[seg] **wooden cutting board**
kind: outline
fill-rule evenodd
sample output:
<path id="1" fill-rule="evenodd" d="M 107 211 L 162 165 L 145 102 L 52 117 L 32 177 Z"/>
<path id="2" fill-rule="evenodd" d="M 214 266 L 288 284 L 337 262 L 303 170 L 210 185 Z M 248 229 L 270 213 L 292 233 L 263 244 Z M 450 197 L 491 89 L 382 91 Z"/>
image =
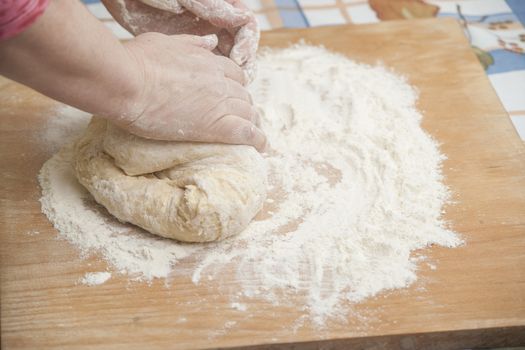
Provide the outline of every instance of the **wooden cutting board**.
<path id="1" fill-rule="evenodd" d="M 49 149 L 35 134 L 53 114 L 56 103 L 5 79 L 0 81 L 1 237 L 1 344 L 3 349 L 43 349 L 54 348 L 77 349 L 149 349 L 223 347 L 301 342 L 305 348 L 324 346 L 387 349 L 481 347 L 525 344 L 525 149 L 457 23 L 449 18 L 365 25 L 268 32 L 263 34 L 262 45 L 285 46 L 302 38 L 313 44 L 321 44 L 361 62 L 374 63 L 379 60 L 406 76 L 421 92 L 419 107 L 425 114 L 423 126 L 439 141 L 448 158 L 444 165 L 447 183 L 455 194 L 456 204 L 448 209 L 446 217 L 468 242 L 459 249 L 431 248 L 427 255 L 439 266 L 434 271 L 422 265 L 419 281 L 410 288 L 387 293 L 356 306 L 353 311 L 366 316 L 366 323 L 349 313 L 347 323 L 330 322 L 326 329 L 300 328 L 295 332 L 290 328 L 300 313 L 295 307 L 274 307 L 259 301 L 246 301 L 252 317 L 230 307 L 227 297 L 212 294 L 212 285 L 194 286 L 189 279 L 176 278 L 168 289 L 161 280 L 151 284 L 129 284 L 126 278 L 116 276 L 104 285 L 92 287 L 76 284 L 85 272 L 106 270 L 106 264 L 95 258 L 82 260 L 74 247 L 56 239 L 57 233 L 40 210 L 36 173 L 51 155 Z M 235 326 L 224 332 L 225 321 L 236 321 Z"/>

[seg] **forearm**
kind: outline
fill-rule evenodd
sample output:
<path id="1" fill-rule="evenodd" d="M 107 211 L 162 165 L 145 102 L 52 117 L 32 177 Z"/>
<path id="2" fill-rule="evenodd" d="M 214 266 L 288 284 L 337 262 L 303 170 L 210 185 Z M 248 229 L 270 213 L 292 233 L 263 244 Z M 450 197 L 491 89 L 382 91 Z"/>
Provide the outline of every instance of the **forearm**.
<path id="1" fill-rule="evenodd" d="M 109 116 L 117 116 L 127 110 L 129 101 L 140 88 L 141 73 L 137 68 L 126 49 L 108 29 L 88 12 L 86 8 L 77 0 L 52 0 L 45 12 L 34 24 L 16 37 L 0 42 L 0 73 L 5 76 L 28 86 L 48 96 L 91 113 Z"/>

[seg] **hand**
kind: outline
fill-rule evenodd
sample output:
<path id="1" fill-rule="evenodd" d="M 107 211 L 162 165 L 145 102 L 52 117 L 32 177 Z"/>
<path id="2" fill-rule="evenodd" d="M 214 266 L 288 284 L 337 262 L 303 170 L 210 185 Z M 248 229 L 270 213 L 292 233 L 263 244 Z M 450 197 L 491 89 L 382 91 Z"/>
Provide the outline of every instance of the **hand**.
<path id="1" fill-rule="evenodd" d="M 231 60 L 211 53 L 217 44 L 216 36 L 200 37 L 185 35 L 171 36 L 155 33 L 141 35 L 123 44 L 78 1 L 64 0 L 53 0 L 39 19 L 22 33 L 12 38 L 0 42 L 0 74 L 30 87 L 50 97 L 93 114 L 105 117 L 134 133 L 146 137 L 167 140 L 216 142 L 250 144 L 261 150 L 265 143 L 265 135 L 253 124 L 258 120 L 248 93 L 243 86 L 244 76 L 241 68 Z"/>
<path id="2" fill-rule="evenodd" d="M 254 16 L 240 0 L 170 0 L 166 1 L 152 0 L 101 0 L 115 19 L 124 27 L 136 35 L 147 32 L 157 32 L 167 34 L 192 34 L 201 36 L 211 34 L 217 35 L 219 41 L 216 52 L 230 58 L 243 68 L 247 75 L 249 81 L 253 80 L 255 72 L 255 58 L 259 40 L 259 29 Z"/>
<path id="3" fill-rule="evenodd" d="M 245 79 L 242 69 L 231 60 L 222 56 L 215 55 L 211 52 L 217 45 L 217 39 L 214 35 L 202 37 L 187 35 L 168 36 L 160 33 L 145 33 L 124 44 L 141 77 L 138 92 L 126 105 L 125 111 L 120 117 L 112 119 L 116 124 L 139 136 L 163 140 L 216 142 L 254 145 L 259 151 L 264 148 L 266 141 L 264 134 L 256 125 L 258 117 L 248 92 L 243 86 Z"/>

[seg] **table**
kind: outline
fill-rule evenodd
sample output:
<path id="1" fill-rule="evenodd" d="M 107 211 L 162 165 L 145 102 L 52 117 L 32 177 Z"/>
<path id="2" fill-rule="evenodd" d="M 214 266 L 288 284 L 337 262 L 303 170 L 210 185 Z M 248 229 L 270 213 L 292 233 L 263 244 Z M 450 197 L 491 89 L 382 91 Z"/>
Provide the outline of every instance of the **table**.
<path id="1" fill-rule="evenodd" d="M 436 271 L 424 266 L 419 272 L 420 280 L 408 289 L 386 293 L 355 306 L 355 311 L 367 315 L 367 323 L 348 314 L 348 324 L 332 322 L 323 330 L 305 327 L 293 332 L 289 329 L 299 314 L 295 307 L 276 307 L 257 300 L 245 301 L 254 312 L 250 318 L 230 307 L 226 297 L 212 295 L 212 282 L 194 286 L 188 278 L 177 278 L 168 289 L 162 281 L 130 285 L 125 277 L 117 277 L 98 287 L 78 286 L 77 281 L 87 272 L 104 270 L 107 264 L 95 258 L 83 260 L 73 246 L 56 239 L 57 234 L 40 210 L 38 200 L 40 193 L 35 177 L 43 162 L 51 156 L 49 148 L 35 135 L 54 114 L 56 103 L 26 88 L 3 79 L 0 83 L 0 159 L 1 207 L 0 226 L 1 346 L 6 349 L 94 349 L 144 349 L 229 347 L 300 343 L 304 347 L 332 346 L 343 349 L 351 345 L 358 349 L 369 347 L 389 349 L 438 349 L 522 345 L 525 341 L 525 148 L 456 21 L 449 19 L 428 19 L 411 22 L 393 21 L 379 24 L 265 32 L 262 39 L 262 45 L 284 46 L 301 38 L 347 55 L 358 61 L 373 63 L 380 57 L 386 65 L 405 75 L 421 91 L 419 107 L 424 113 L 423 127 L 439 141 L 448 158 L 444 166 L 446 180 L 458 202 L 448 208 L 446 218 L 468 243 L 457 249 L 431 248 L 426 255 L 439 266 Z M 210 332 L 222 328 L 227 320 L 237 321 L 237 327 L 210 337 Z M 428 45 L 429 39 L 437 45 Z"/>

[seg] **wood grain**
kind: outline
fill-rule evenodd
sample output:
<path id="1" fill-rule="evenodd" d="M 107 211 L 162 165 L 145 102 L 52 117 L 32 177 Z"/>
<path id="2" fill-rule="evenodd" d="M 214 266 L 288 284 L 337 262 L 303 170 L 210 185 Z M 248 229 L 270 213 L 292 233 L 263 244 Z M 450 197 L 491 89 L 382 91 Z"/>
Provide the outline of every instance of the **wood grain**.
<path id="1" fill-rule="evenodd" d="M 410 288 L 386 293 L 356 306 L 345 322 L 331 321 L 325 330 L 317 330 L 308 324 L 294 332 L 291 328 L 300 314 L 296 307 L 275 307 L 258 300 L 246 301 L 251 317 L 230 307 L 227 296 L 221 295 L 212 282 L 195 287 L 188 278 L 174 278 L 169 289 L 160 280 L 151 284 L 129 283 L 125 277 L 116 276 L 104 285 L 92 287 L 76 284 L 85 272 L 106 270 L 106 264 L 95 257 L 82 260 L 77 250 L 65 242 L 56 240 L 57 234 L 40 210 L 36 173 L 52 152 L 38 135 L 46 121 L 53 116 L 56 103 L 5 79 L 0 82 L 1 188 L 0 247 L 1 344 L 3 349 L 147 349 L 261 346 L 317 348 L 321 345 L 332 348 L 442 349 L 446 348 L 525 345 L 525 149 L 480 65 L 471 51 L 458 24 L 449 18 L 365 25 L 268 32 L 263 34 L 262 45 L 284 46 L 304 38 L 308 43 L 321 44 L 361 62 L 373 63 L 380 61 L 408 78 L 421 91 L 419 107 L 425 114 L 423 125 L 441 144 L 448 157 L 445 166 L 446 182 L 454 192 L 456 204 L 447 208 L 446 218 L 468 243 L 459 249 L 432 248 L 426 252 L 437 267 L 437 271 L 421 266 L 420 280 Z M 225 321 L 236 321 L 235 326 L 225 331 Z M 39 235 L 27 235 L 30 230 L 40 231 Z"/>

